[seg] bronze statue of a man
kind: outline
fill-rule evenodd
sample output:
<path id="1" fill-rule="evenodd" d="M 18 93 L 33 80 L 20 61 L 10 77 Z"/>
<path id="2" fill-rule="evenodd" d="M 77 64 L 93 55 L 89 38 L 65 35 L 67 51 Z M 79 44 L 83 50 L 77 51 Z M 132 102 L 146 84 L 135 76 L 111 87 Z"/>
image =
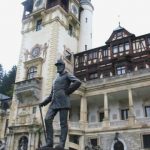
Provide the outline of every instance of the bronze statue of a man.
<path id="1" fill-rule="evenodd" d="M 46 145 L 41 148 L 52 148 L 53 146 L 53 125 L 52 127 L 53 120 L 55 116 L 59 111 L 60 115 L 60 124 L 61 128 L 60 143 L 54 148 L 64 148 L 68 131 L 68 126 L 67 122 L 68 112 L 71 106 L 70 103 L 69 95 L 71 94 L 80 87 L 81 83 L 81 81 L 74 76 L 65 71 L 65 64 L 61 59 L 59 60 L 58 60 L 56 64 L 57 70 L 58 75 L 56 77 L 53 83 L 51 93 L 48 98 L 47 98 L 41 103 L 40 104 L 41 107 L 46 105 L 50 102 L 51 102 L 45 118 L 45 122 L 47 138 Z"/>

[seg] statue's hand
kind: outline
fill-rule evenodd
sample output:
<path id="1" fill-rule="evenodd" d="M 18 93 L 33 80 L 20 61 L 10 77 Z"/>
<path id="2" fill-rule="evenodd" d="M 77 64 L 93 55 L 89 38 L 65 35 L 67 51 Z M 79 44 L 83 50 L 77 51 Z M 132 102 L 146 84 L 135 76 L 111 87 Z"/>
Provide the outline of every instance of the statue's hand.
<path id="1" fill-rule="evenodd" d="M 46 104 L 43 102 L 42 102 L 38 105 L 41 107 L 45 106 Z"/>
<path id="2" fill-rule="evenodd" d="M 51 103 L 51 97 L 46 98 L 43 102 L 42 102 L 38 105 L 41 107 L 46 106 L 50 101 Z"/>

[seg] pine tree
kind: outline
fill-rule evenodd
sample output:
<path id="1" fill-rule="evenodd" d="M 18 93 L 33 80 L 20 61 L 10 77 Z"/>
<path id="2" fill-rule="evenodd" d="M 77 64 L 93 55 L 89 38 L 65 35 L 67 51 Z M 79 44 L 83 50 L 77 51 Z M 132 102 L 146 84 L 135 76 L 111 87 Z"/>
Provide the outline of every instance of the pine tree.
<path id="1" fill-rule="evenodd" d="M 4 94 L 10 97 L 12 97 L 15 80 L 16 74 L 16 66 L 13 66 L 11 70 L 7 73 L 5 73 L 2 79 L 2 85 L 1 83 L 0 93 Z"/>
<path id="2" fill-rule="evenodd" d="M 0 85 L 1 87 L 3 76 L 3 68 L 1 64 L 0 65 Z"/>

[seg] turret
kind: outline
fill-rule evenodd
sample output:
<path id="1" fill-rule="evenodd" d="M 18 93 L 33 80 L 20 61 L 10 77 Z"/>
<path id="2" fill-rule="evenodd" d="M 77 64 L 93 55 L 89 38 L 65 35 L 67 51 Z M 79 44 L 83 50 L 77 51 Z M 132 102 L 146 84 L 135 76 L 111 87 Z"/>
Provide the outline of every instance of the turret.
<path id="1" fill-rule="evenodd" d="M 82 51 L 84 51 L 92 48 L 92 20 L 93 12 L 94 8 L 91 2 L 91 0 L 81 0 L 80 3 L 81 8 L 80 19 L 80 32 L 79 45 L 79 49 L 80 53 Z"/>

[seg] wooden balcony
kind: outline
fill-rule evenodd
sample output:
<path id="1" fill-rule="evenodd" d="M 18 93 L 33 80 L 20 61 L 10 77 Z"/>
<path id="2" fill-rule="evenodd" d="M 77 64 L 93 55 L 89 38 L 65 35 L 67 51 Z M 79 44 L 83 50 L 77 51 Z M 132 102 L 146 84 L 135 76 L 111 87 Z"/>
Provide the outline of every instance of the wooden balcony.
<path id="1" fill-rule="evenodd" d="M 117 67 L 125 66 L 124 74 L 131 72 L 134 72 L 136 67 L 139 69 L 149 68 L 150 66 L 150 51 L 149 49 L 135 53 L 122 53 L 122 55 L 116 54 L 115 58 L 114 55 L 109 55 L 113 52 L 108 52 L 111 51 L 107 49 L 108 50 L 107 56 L 105 56 L 104 52 L 106 49 L 98 48 L 95 49 L 75 54 L 74 59 L 74 72 L 77 77 L 84 81 L 88 81 L 93 79 L 100 78 L 110 77 L 118 75 L 117 70 L 116 72 Z"/>

